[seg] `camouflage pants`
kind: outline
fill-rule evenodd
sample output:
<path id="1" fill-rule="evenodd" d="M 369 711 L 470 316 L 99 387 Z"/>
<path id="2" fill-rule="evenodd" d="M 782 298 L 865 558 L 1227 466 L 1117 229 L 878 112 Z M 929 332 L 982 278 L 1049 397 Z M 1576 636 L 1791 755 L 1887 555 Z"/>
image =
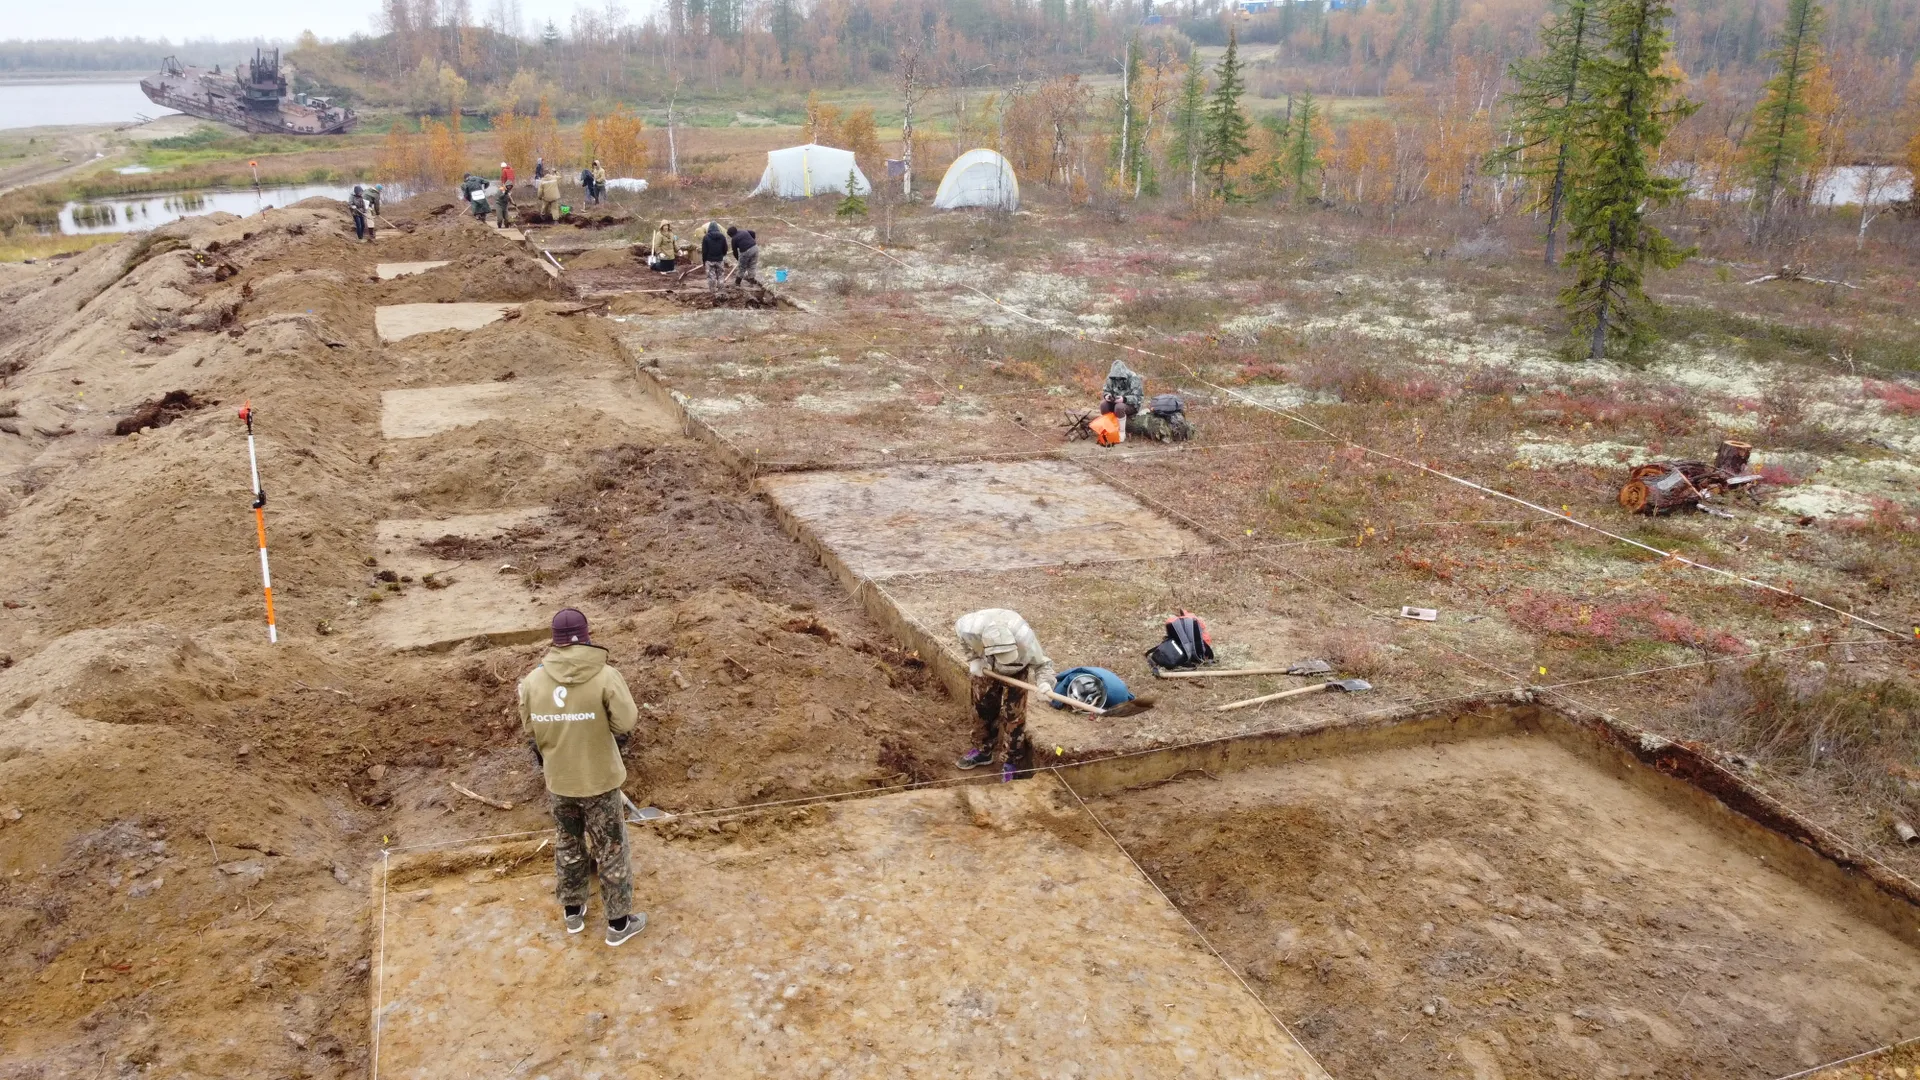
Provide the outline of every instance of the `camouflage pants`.
<path id="1" fill-rule="evenodd" d="M 509 227 L 510 195 L 507 191 L 503 191 L 496 196 L 497 225 L 503 229 Z"/>
<path id="2" fill-rule="evenodd" d="M 629 914 L 632 907 L 632 874 L 620 789 L 590 797 L 570 797 L 550 793 L 551 806 L 557 825 L 555 860 L 558 898 L 563 906 L 584 907 L 589 899 L 590 875 L 597 868 L 605 917 L 611 921 Z"/>
<path id="3" fill-rule="evenodd" d="M 716 291 L 720 288 L 724 275 L 724 262 L 709 261 L 704 263 L 708 291 Z"/>
<path id="4" fill-rule="evenodd" d="M 757 245 L 737 255 L 738 266 L 737 277 L 739 281 L 759 284 L 756 274 L 759 257 L 759 251 Z"/>
<path id="5" fill-rule="evenodd" d="M 984 677 L 972 679 L 972 695 L 976 717 L 975 736 L 976 745 L 989 751 L 996 762 L 1011 763 L 1017 769 L 1030 769 L 1032 762 L 1031 744 L 1026 728 L 1027 692 Z"/>

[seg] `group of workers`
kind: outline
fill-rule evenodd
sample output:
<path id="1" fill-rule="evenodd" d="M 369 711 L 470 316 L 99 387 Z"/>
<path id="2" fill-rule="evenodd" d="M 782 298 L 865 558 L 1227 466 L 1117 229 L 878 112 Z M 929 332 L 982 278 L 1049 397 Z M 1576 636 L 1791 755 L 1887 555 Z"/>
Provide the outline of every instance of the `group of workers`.
<path id="1" fill-rule="evenodd" d="M 705 270 L 707 287 L 710 292 L 717 291 L 730 281 L 761 285 L 756 274 L 761 252 L 754 230 L 731 225 L 722 230 L 718 222 L 710 220 L 702 227 L 699 240 L 699 255 Z M 654 231 L 649 244 L 648 264 L 651 269 L 664 273 L 676 271 L 682 250 L 690 257 L 693 251 L 692 245 L 682 248 L 671 221 L 662 220 Z M 735 267 L 729 272 L 725 265 L 730 255 Z"/>
<path id="2" fill-rule="evenodd" d="M 499 228 L 509 228 L 511 211 L 515 203 L 512 197 L 517 181 L 516 172 L 508 161 L 501 161 L 497 180 L 491 181 L 472 173 L 466 174 L 460 186 L 461 194 L 468 203 L 475 218 L 484 221 L 492 214 Z M 548 221 L 557 220 L 560 210 L 559 174 L 546 164 L 543 157 L 536 157 L 532 181 L 536 214 Z M 600 161 L 595 158 L 590 166 L 581 171 L 580 180 L 590 202 L 599 203 L 605 198 L 606 172 Z M 494 188 L 490 196 L 486 190 L 490 187 Z"/>
<path id="3" fill-rule="evenodd" d="M 632 871 L 627 837 L 624 751 L 637 725 L 639 709 L 623 675 L 608 663 L 607 649 L 592 642 L 588 618 L 576 608 L 556 612 L 551 622 L 551 646 L 541 663 L 518 683 L 518 717 L 543 773 L 556 826 L 554 849 L 557 894 L 567 934 L 583 933 L 592 879 L 597 876 L 606 923 L 605 944 L 617 947 L 640 932 L 647 924 L 647 913 L 633 911 Z M 1016 611 L 985 608 L 962 616 L 954 626 L 971 673 L 974 746 L 956 764 L 968 770 L 999 761 L 1004 781 L 1032 767 L 1032 751 L 1026 728 L 1029 688 L 1050 688 L 1053 665 L 1030 626 Z"/>

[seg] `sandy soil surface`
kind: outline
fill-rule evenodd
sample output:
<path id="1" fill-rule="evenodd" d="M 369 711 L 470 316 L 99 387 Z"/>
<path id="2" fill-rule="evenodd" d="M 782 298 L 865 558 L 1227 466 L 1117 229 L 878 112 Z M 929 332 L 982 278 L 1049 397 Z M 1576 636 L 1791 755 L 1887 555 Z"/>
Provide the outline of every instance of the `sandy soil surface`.
<path id="1" fill-rule="evenodd" d="M 381 1075 L 422 1080 L 452 1076 L 987 1076 L 1015 1078 L 1322 1078 L 1326 1076 L 1195 939 L 1183 920 L 1094 826 L 1063 786 L 1049 778 L 1029 784 L 922 791 L 731 820 L 635 830 L 635 904 L 650 915 L 644 934 L 616 951 L 600 943 L 597 922 L 579 937 L 564 934 L 551 893 L 550 856 L 528 844 L 484 858 L 457 850 L 422 861 L 461 860 L 457 872 L 432 877 L 400 855 L 386 900 L 379 1064 Z"/>
<path id="2" fill-rule="evenodd" d="M 378 258 L 453 264 L 383 283 L 338 204 L 323 200 L 240 219 L 215 214 L 9 276 L 0 285 L 0 369 L 9 372 L 0 431 L 0 641 L 0 1020 L 0 1077 L 146 1072 L 182 1077 L 363 1075 L 367 1051 L 368 871 L 382 846 L 544 826 L 542 787 L 511 717 L 514 685 L 543 647 L 474 641 L 446 653 L 397 652 L 380 634 L 383 617 L 446 592 L 425 584 L 426 563 L 455 579 L 479 577 L 537 610 L 581 606 L 646 707 L 630 766 L 634 798 L 676 810 L 942 775 L 965 737 L 916 660 L 889 646 L 743 484 L 650 413 L 571 407 L 581 390 L 634 375 L 610 322 L 583 311 L 530 253 L 426 199 L 392 207 Z M 560 388 L 552 405 L 486 410 L 409 439 L 383 437 L 384 393 L 517 381 Z M 373 333 L 377 306 L 441 301 L 521 304 L 521 318 L 382 345 Z M 262 623 L 244 429 L 232 410 L 254 404 L 282 644 L 269 648 Z M 481 514 L 545 507 L 537 527 L 405 539 L 379 523 Z M 117 422 L 177 389 L 201 404 L 121 438 Z M 500 811 L 454 792 L 451 780 L 515 807 Z"/>
<path id="3" fill-rule="evenodd" d="M 1920 953 L 1789 878 L 1678 810 L 1614 778 L 1543 738 L 1515 736 L 1346 756 L 1177 782 L 1093 801 L 1094 811 L 1337 1076 L 1779 1076 L 1891 1041 L 1920 1024 Z"/>

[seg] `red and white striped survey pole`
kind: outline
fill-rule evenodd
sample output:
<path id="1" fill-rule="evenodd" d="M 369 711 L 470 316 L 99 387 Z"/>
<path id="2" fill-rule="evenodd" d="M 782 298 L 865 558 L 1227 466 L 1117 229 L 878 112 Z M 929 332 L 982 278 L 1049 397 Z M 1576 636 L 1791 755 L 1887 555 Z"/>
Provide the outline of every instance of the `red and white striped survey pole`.
<path id="1" fill-rule="evenodd" d="M 260 483 L 252 424 L 253 411 L 249 400 L 237 414 L 247 425 L 247 439 L 254 500 L 252 506 L 254 510 L 265 601 L 266 619 L 270 643 L 278 643 L 273 609 L 271 582 L 264 519 L 264 509 L 266 497 Z"/>

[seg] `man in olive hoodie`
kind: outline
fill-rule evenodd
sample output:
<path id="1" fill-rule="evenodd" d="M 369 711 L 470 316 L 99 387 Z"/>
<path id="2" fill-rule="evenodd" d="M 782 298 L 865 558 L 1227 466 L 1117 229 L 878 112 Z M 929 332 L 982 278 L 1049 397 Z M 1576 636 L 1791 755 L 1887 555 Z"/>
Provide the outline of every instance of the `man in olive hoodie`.
<path id="1" fill-rule="evenodd" d="M 552 618 L 552 650 L 518 685 L 518 710 L 523 730 L 532 738 L 536 758 L 541 762 L 557 827 L 555 858 L 558 894 L 568 934 L 584 931 L 590 871 L 597 866 L 602 901 L 608 921 L 606 944 L 618 947 L 646 925 L 646 914 L 632 912 L 632 878 L 620 788 L 627 777 L 620 751 L 636 724 L 638 709 L 622 675 L 607 664 L 606 650 L 591 643 L 587 619 L 580 611 L 568 607 Z"/>

